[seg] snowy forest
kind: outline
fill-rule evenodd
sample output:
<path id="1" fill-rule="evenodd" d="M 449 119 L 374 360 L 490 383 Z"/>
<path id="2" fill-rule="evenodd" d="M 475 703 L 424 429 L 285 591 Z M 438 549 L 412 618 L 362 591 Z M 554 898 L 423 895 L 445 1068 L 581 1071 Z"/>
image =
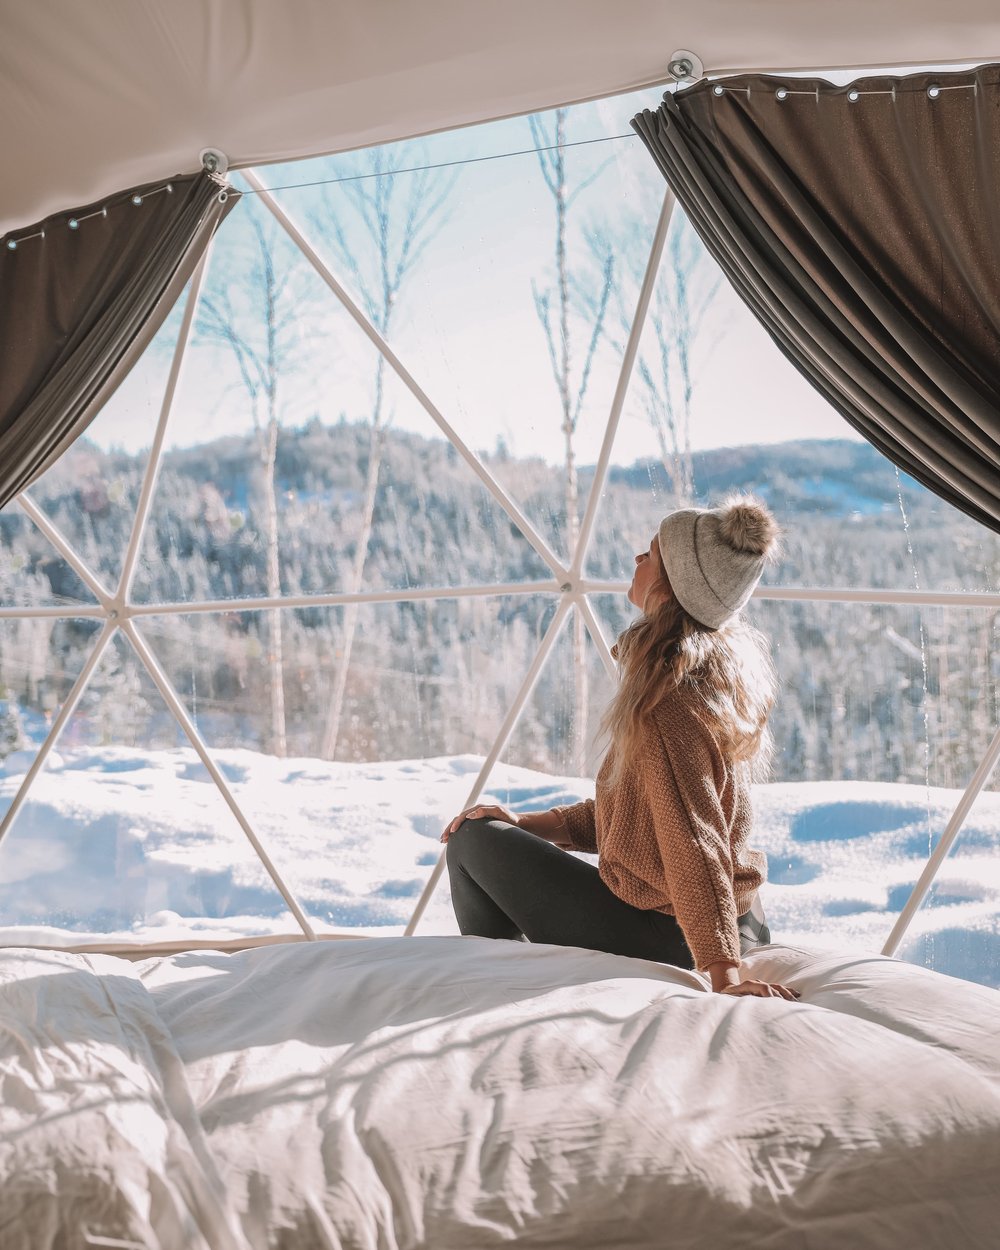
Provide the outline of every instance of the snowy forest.
<path id="1" fill-rule="evenodd" d="M 550 592 L 366 604 L 358 607 L 350 660 L 344 672 L 345 608 L 307 606 L 282 609 L 281 673 L 285 742 L 275 742 L 271 714 L 270 611 L 222 611 L 141 617 L 139 623 L 211 747 L 245 746 L 275 754 L 361 761 L 485 753 L 533 657 L 559 596 Z M 776 781 L 861 780 L 963 785 L 978 762 L 998 720 L 998 614 L 995 609 L 756 601 L 750 614 L 771 638 L 782 687 L 773 718 Z M 691 456 L 695 502 L 711 504 L 732 489 L 752 489 L 771 503 L 785 529 L 785 554 L 764 585 L 993 590 L 1000 584 L 1000 543 L 896 472 L 868 445 L 838 440 L 712 450 Z M 546 580 L 543 563 L 447 443 L 389 429 L 386 433 L 364 568 L 364 591 Z M 268 545 L 255 498 L 261 466 L 249 436 L 174 451 L 164 458 L 133 591 L 136 603 L 208 602 L 266 595 Z M 281 595 L 335 594 L 349 583 L 359 539 L 370 439 L 363 423 L 315 423 L 279 432 L 275 462 Z M 145 458 L 100 450 L 83 440 L 39 482 L 33 497 L 94 570 L 111 582 L 127 544 Z M 0 624 L 0 695 L 8 704 L 5 751 L 18 745 L 17 716 L 50 719 L 87 658 L 97 620 L 9 619 Z M 135 656 L 124 645 L 110 653 L 63 737 L 63 744 L 173 746 L 183 738 Z M 645 546 L 658 517 L 673 505 L 674 485 L 658 463 L 642 462 L 610 472 L 587 571 L 590 578 L 628 581 L 633 552 Z M 571 772 L 576 702 L 571 628 L 565 631 L 504 756 L 509 762 L 563 775 Z M 87 590 L 24 515 L 12 508 L 0 516 L 0 602 L 42 606 L 92 602 Z M 482 457 L 500 479 L 519 482 L 519 501 L 558 552 L 566 549 L 560 470 L 537 460 L 513 461 L 501 450 Z M 592 775 L 599 756 L 598 720 L 611 686 L 588 640 L 585 771 Z M 621 594 L 594 596 L 594 606 L 609 641 L 634 612 Z M 340 672 L 344 704 L 333 752 L 329 747 L 329 706 Z M 583 498 L 593 470 L 580 467 Z"/>

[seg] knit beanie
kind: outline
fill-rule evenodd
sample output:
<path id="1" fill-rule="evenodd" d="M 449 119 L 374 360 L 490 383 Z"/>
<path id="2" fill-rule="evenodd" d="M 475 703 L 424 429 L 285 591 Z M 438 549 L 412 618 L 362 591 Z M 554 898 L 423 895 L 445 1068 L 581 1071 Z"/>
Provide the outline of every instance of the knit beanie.
<path id="1" fill-rule="evenodd" d="M 745 606 L 761 577 L 765 564 L 776 554 L 779 529 L 774 517 L 763 503 L 750 496 L 735 496 L 716 509 L 687 508 L 671 512 L 660 521 L 658 536 L 660 555 L 674 596 L 689 615 L 709 628 L 718 628 Z"/>

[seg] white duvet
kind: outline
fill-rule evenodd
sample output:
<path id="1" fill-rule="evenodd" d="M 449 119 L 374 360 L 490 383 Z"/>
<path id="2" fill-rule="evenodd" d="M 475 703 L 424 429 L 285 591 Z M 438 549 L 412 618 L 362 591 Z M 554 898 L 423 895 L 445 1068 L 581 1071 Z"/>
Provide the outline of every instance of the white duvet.
<path id="1" fill-rule="evenodd" d="M 745 972 L 799 988 L 799 1003 L 712 995 L 701 977 L 663 965 L 581 950 L 464 938 L 388 938 L 268 947 L 236 954 L 195 953 L 133 965 L 113 958 L 11 950 L 0 952 L 0 1245 L 5 1250 L 69 1250 L 96 1245 L 149 1249 L 461 1250 L 498 1246 L 783 1250 L 980 1250 L 1000 1246 L 1000 994 L 883 957 L 833 956 L 772 945 L 747 957 Z"/>

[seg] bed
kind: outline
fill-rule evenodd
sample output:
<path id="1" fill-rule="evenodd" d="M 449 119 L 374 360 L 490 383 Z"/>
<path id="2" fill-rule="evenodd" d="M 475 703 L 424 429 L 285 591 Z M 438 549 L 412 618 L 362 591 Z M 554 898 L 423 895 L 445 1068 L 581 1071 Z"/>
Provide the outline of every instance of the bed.
<path id="1" fill-rule="evenodd" d="M 703 977 L 668 966 L 577 949 L 450 936 L 296 943 L 228 953 L 194 952 L 143 961 L 27 949 L 0 950 L 0 1178 L 0 1245 L 6 1250 L 73 1250 L 94 1245 L 162 1250 L 313 1250 L 463 1250 L 499 1246 L 791 1250 L 921 1247 L 972 1250 L 1000 1246 L 1000 997 L 995 991 L 886 958 L 768 946 L 746 957 L 746 974 L 788 983 L 802 992 L 799 1003 L 712 995 Z"/>

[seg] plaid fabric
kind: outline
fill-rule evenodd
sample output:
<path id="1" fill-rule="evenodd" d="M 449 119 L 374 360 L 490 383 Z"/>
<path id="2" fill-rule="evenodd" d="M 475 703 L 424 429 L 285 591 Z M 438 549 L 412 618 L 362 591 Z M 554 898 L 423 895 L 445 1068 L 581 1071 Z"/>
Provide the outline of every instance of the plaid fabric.
<path id="1" fill-rule="evenodd" d="M 750 911 L 738 918 L 738 927 L 741 949 L 741 955 L 745 955 L 751 950 L 758 946 L 771 943 L 771 937 L 759 895 L 758 893 L 754 898 Z"/>

